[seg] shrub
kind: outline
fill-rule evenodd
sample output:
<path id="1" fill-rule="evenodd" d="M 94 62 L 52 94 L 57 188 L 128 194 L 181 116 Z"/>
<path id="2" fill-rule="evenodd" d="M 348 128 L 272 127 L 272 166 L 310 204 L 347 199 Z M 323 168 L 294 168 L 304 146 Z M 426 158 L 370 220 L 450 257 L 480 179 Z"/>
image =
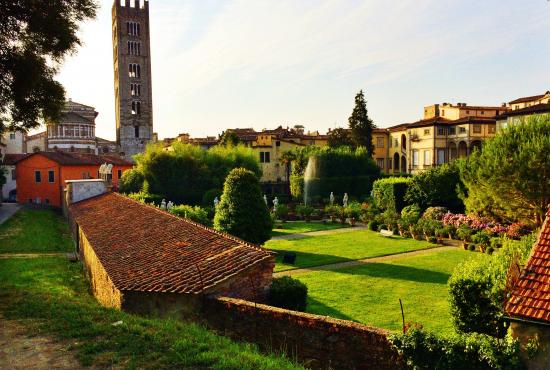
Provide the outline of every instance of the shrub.
<path id="1" fill-rule="evenodd" d="M 379 222 L 377 220 L 373 220 L 369 222 L 367 226 L 369 230 L 373 231 L 377 231 L 378 230 Z"/>
<path id="2" fill-rule="evenodd" d="M 135 169 L 131 169 L 123 172 L 122 178 L 119 181 L 118 188 L 119 192 L 126 194 L 134 193 L 138 193 L 142 191 L 143 185 L 145 179 L 141 171 Z"/>
<path id="3" fill-rule="evenodd" d="M 314 210 L 314 208 L 310 206 L 301 204 L 296 206 L 296 210 L 297 214 L 306 220 L 309 220 Z"/>
<path id="4" fill-rule="evenodd" d="M 488 246 L 490 242 L 490 238 L 489 234 L 484 231 L 480 231 L 478 232 L 472 236 L 472 242 L 476 243 L 476 244 L 484 246 Z"/>
<path id="5" fill-rule="evenodd" d="M 432 243 L 433 244 L 437 244 L 437 237 L 433 236 L 429 236 L 428 238 L 428 242 Z"/>
<path id="6" fill-rule="evenodd" d="M 223 231 L 241 238 L 251 243 L 262 244 L 271 238 L 272 221 L 261 192 L 259 181 L 255 174 L 251 171 L 242 168 L 238 168 L 231 171 L 226 179 L 221 200 L 217 208 L 214 220 L 214 226 L 216 230 Z"/>
<path id="7" fill-rule="evenodd" d="M 428 208 L 427 208 L 422 216 L 423 219 L 427 219 L 431 220 L 442 221 L 443 217 L 448 213 L 448 209 L 444 207 L 430 207 Z"/>
<path id="8" fill-rule="evenodd" d="M 389 336 L 389 341 L 393 345 L 409 367 L 416 369 L 474 369 L 485 370 L 496 369 L 519 370 L 527 369 L 520 356 L 520 344 L 518 340 L 508 337 L 503 341 L 484 335 L 475 334 L 463 335 L 455 335 L 444 338 L 418 328 L 411 328 L 404 334 L 393 334 Z"/>
<path id="9" fill-rule="evenodd" d="M 281 220 L 284 221 L 286 220 L 288 216 L 289 210 L 288 206 L 284 204 L 279 204 L 276 209 L 276 217 Z"/>
<path id="10" fill-rule="evenodd" d="M 403 227 L 406 228 L 412 224 L 416 224 L 420 218 L 421 214 L 421 210 L 419 206 L 415 204 L 407 206 L 405 206 L 401 211 L 401 219 L 403 223 Z"/>
<path id="11" fill-rule="evenodd" d="M 456 233 L 458 238 L 463 241 L 468 242 L 470 242 L 473 231 L 468 225 L 463 224 L 459 226 Z"/>
<path id="12" fill-rule="evenodd" d="M 153 204 L 157 206 L 159 206 L 160 205 L 163 198 L 161 195 L 154 194 L 150 194 L 143 191 L 141 192 L 128 194 L 127 196 L 132 199 L 139 201 L 142 203 L 147 204 Z"/>
<path id="13" fill-rule="evenodd" d="M 468 246 L 468 250 L 473 252 L 474 250 L 475 252 L 476 248 L 475 244 L 469 244 Z"/>
<path id="14" fill-rule="evenodd" d="M 492 255 L 494 253 L 494 249 L 493 247 L 489 247 L 486 249 L 486 253 L 490 255 Z"/>
<path id="15" fill-rule="evenodd" d="M 449 208 L 455 212 L 463 212 L 464 208 L 464 204 L 459 195 L 463 186 L 460 176 L 460 171 L 457 165 L 451 163 L 426 170 L 412 177 L 405 196 L 405 201 L 419 205 L 422 209 L 435 206 L 443 206 Z"/>
<path id="16" fill-rule="evenodd" d="M 487 334 L 501 337 L 506 332 L 502 325 L 501 320 L 504 310 L 504 303 L 506 299 L 506 275 L 515 255 L 519 258 L 518 263 L 522 264 L 526 261 L 535 239 L 533 234 L 518 241 L 506 240 L 501 250 L 492 257 L 482 255 L 475 259 L 468 260 L 457 266 L 449 280 L 450 306 L 454 324 L 457 330 L 464 332 L 474 332 Z"/>
<path id="17" fill-rule="evenodd" d="M 208 214 L 207 210 L 198 206 L 183 205 L 179 205 L 171 208 L 169 212 L 180 217 L 184 217 L 201 224 L 207 226 L 211 226 L 212 224 L 211 220 L 208 218 Z"/>
<path id="18" fill-rule="evenodd" d="M 351 202 L 345 210 L 346 216 L 350 218 L 358 219 L 359 218 L 361 214 L 362 208 L 361 204 L 358 202 Z"/>
<path id="19" fill-rule="evenodd" d="M 385 224 L 379 224 L 377 230 L 377 231 L 386 230 L 388 229 L 388 226 Z"/>
<path id="20" fill-rule="evenodd" d="M 400 213 L 406 204 L 404 198 L 406 192 L 412 178 L 398 177 L 392 177 L 390 178 L 385 178 L 375 181 L 373 185 L 373 197 L 377 206 L 383 210 L 391 209 L 392 211 Z"/>
<path id="21" fill-rule="evenodd" d="M 495 249 L 500 248 L 502 247 L 503 243 L 503 242 L 502 238 L 498 237 L 493 237 L 492 239 L 491 237 L 490 243 L 491 247 Z"/>
<path id="22" fill-rule="evenodd" d="M 308 290 L 307 286 L 300 281 L 287 276 L 279 278 L 274 278 L 268 294 L 268 301 L 270 305 L 291 310 L 301 311 L 305 311 L 307 304 L 307 296 Z"/>
<path id="23" fill-rule="evenodd" d="M 327 205 L 324 210 L 326 214 L 330 217 L 335 218 L 337 218 L 339 214 L 339 210 L 337 205 Z"/>

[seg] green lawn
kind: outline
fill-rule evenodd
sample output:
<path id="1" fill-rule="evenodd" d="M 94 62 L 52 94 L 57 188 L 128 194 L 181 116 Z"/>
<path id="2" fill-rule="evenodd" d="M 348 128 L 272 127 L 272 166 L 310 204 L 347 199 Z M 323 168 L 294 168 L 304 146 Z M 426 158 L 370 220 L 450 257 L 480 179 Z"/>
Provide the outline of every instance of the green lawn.
<path id="1" fill-rule="evenodd" d="M 419 241 L 409 238 L 402 238 L 398 236 L 388 237 L 382 237 L 379 233 L 367 230 L 360 230 L 352 232 L 287 240 L 271 240 L 265 243 L 266 248 L 279 252 L 276 259 L 275 271 L 282 271 L 297 268 L 317 266 L 326 264 L 386 255 L 428 248 L 435 246 L 425 241 Z M 291 251 L 297 254 L 295 265 L 282 264 L 282 256 L 284 251 Z"/>
<path id="2" fill-rule="evenodd" d="M 73 244 L 67 224 L 61 215 L 53 211 L 49 210 L 27 209 L 23 208 L 13 216 L 0 226 L 0 253 L 33 253 L 56 252 L 66 252 L 74 249 Z"/>
<path id="3" fill-rule="evenodd" d="M 478 258 L 481 254 L 456 249 L 447 251 L 433 252 L 421 256 L 405 257 L 382 263 L 370 263 L 359 266 L 331 271 L 316 271 L 296 277 L 308 286 L 308 312 L 361 322 L 365 324 L 392 330 L 401 330 L 402 322 L 399 300 L 400 297 L 403 303 L 406 322 L 419 322 L 426 328 L 440 333 L 453 332 L 449 310 L 447 281 L 456 265 L 467 258 Z"/>
<path id="4" fill-rule="evenodd" d="M 277 222 L 272 232 L 272 236 L 277 236 L 291 234 L 302 233 L 306 233 L 314 231 L 318 231 L 331 230 L 351 226 L 348 224 L 335 223 L 329 222 L 325 223 L 321 222 L 313 222 L 298 221 L 294 222 L 289 222 L 283 223 Z"/>
<path id="5" fill-rule="evenodd" d="M 0 259 L 0 311 L 8 319 L 23 319 L 30 334 L 45 334 L 68 342 L 82 365 L 96 368 L 161 369 L 294 369 L 302 368 L 281 357 L 261 354 L 253 345 L 235 343 L 198 325 L 171 320 L 149 319 L 100 306 L 89 292 L 88 282 L 84 279 L 81 263 L 69 263 L 65 258 L 36 258 L 32 259 Z M 117 321 L 123 321 L 122 325 L 112 326 Z"/>

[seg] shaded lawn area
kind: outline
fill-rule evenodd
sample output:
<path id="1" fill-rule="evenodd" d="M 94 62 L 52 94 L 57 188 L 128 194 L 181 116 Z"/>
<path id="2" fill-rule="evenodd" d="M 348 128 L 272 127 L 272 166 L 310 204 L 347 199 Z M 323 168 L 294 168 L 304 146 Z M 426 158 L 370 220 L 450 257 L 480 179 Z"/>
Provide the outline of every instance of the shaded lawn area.
<path id="1" fill-rule="evenodd" d="M 233 369 L 302 369 L 283 357 L 260 354 L 254 345 L 235 343 L 198 325 L 172 320 L 149 319 L 102 307 L 88 292 L 89 288 L 80 263 L 71 263 L 62 258 L 36 258 L 32 259 L 10 259 L 0 260 L 0 310 L 7 319 L 24 319 L 30 334 L 37 333 L 49 335 L 61 340 L 69 341 L 77 359 L 85 366 L 92 366 L 96 368 L 165 369 L 184 368 Z M 124 323 L 117 326 L 111 325 L 120 320 Z"/>
<path id="2" fill-rule="evenodd" d="M 453 270 L 458 263 L 470 258 L 478 258 L 483 255 L 457 249 L 448 251 L 432 252 L 421 256 L 405 257 L 382 263 L 369 263 L 359 266 L 331 271 L 316 271 L 296 277 L 308 286 L 309 292 L 307 312 L 356 321 L 365 324 L 397 331 L 402 329 L 402 321 L 399 301 L 401 297 L 404 306 L 405 322 L 420 323 L 427 329 L 442 333 L 453 333 L 453 328 L 449 311 L 447 282 Z"/>
<path id="3" fill-rule="evenodd" d="M 346 224 L 327 222 L 325 223 L 321 222 L 316 222 L 294 221 L 292 222 L 284 222 L 286 223 L 277 222 L 272 232 L 272 236 L 276 236 L 292 234 L 301 233 L 306 233 L 314 231 L 320 231 L 337 229 L 346 227 L 350 227 L 350 225 Z"/>
<path id="4" fill-rule="evenodd" d="M 329 235 L 306 237 L 298 239 L 284 240 L 269 240 L 264 247 L 277 252 L 275 271 L 283 271 L 297 268 L 310 267 L 333 263 L 399 253 L 434 247 L 434 245 L 427 242 L 397 236 L 383 237 L 379 233 L 368 230 L 358 230 L 358 231 Z M 282 257 L 284 251 L 291 251 L 296 253 L 297 257 L 294 265 L 282 264 Z"/>
<path id="5" fill-rule="evenodd" d="M 0 226 L 0 253 L 34 253 L 57 252 L 65 252 L 72 251 L 74 247 L 68 226 L 66 221 L 60 214 L 50 210 L 22 208 L 13 216 Z"/>

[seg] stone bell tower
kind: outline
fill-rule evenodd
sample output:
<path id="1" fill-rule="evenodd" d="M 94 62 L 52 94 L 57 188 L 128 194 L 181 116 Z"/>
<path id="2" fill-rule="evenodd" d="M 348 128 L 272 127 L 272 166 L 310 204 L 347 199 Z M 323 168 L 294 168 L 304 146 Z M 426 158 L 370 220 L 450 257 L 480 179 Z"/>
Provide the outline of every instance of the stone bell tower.
<path id="1" fill-rule="evenodd" d="M 151 79 L 149 5 L 148 0 L 115 0 L 112 9 L 112 27 L 115 106 L 116 118 L 116 137 L 118 150 L 126 156 L 130 156 L 144 151 L 145 147 L 153 138 L 152 84 Z"/>

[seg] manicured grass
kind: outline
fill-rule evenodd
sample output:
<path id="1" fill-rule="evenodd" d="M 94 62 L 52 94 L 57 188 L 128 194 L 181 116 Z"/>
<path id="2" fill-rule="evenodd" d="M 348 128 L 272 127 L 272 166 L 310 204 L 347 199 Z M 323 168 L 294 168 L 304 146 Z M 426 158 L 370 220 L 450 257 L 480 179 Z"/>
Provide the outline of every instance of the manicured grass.
<path id="1" fill-rule="evenodd" d="M 68 226 L 66 222 L 61 215 L 51 210 L 27 209 L 23 208 L 0 226 L 0 253 L 34 253 L 57 252 L 66 252 L 74 249 Z"/>
<path id="2" fill-rule="evenodd" d="M 259 353 L 255 346 L 233 342 L 198 325 L 171 320 L 149 319 L 102 307 L 89 293 L 88 283 L 83 277 L 81 263 L 71 263 L 62 258 L 36 258 L 32 259 L 0 259 L 0 310 L 7 319 L 24 319 L 23 323 L 28 326 L 29 333 L 48 335 L 69 342 L 78 360 L 85 366 L 94 366 L 94 368 L 187 369 L 295 369 L 301 368 L 284 358 Z M 122 321 L 122 325 L 112 326 L 117 321 Z"/>
<path id="3" fill-rule="evenodd" d="M 337 234 L 286 240 L 270 240 L 264 246 L 277 252 L 275 271 L 281 271 L 299 268 L 316 266 L 333 263 L 405 252 L 433 247 L 434 245 L 424 241 L 419 241 L 409 238 L 402 238 L 398 236 L 388 237 L 382 237 L 379 233 L 367 230 L 357 231 Z M 296 253 L 297 257 L 294 265 L 282 264 L 282 256 L 284 251 L 291 251 Z"/>
<path id="4" fill-rule="evenodd" d="M 329 222 L 325 223 L 317 221 L 316 222 L 295 221 L 283 223 L 277 222 L 272 232 L 272 236 L 276 236 L 283 235 L 301 233 L 306 233 L 314 231 L 318 231 L 331 230 L 351 226 L 348 224 L 335 223 Z"/>
<path id="5" fill-rule="evenodd" d="M 402 322 L 399 299 L 402 299 L 405 316 L 405 322 L 420 323 L 427 329 L 442 333 L 452 333 L 453 329 L 449 311 L 447 282 L 453 270 L 458 263 L 469 258 L 479 258 L 480 254 L 457 249 L 448 251 L 430 252 L 419 256 L 398 258 L 384 263 L 368 263 L 360 266 L 330 271 L 316 271 L 296 277 L 308 286 L 308 312 L 361 322 L 365 324 L 397 331 L 402 329 Z"/>

